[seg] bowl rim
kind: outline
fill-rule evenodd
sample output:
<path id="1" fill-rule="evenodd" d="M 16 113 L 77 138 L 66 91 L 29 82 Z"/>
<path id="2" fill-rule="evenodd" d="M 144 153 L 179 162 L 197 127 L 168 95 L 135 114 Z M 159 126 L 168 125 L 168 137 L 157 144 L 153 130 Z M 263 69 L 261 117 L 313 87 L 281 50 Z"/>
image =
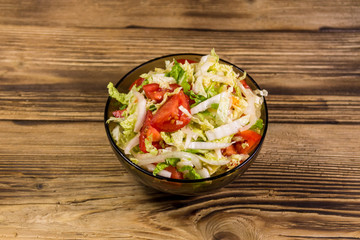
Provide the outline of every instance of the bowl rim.
<path id="1" fill-rule="evenodd" d="M 104 117 L 104 123 L 107 136 L 113 149 L 124 159 L 126 163 L 143 173 L 151 177 L 161 180 L 170 182 L 185 183 L 199 183 L 204 182 L 211 181 L 228 176 L 235 172 L 244 166 L 254 158 L 260 150 L 265 138 L 267 132 L 268 126 L 268 110 L 266 101 L 264 96 L 263 98 L 263 102 L 265 114 L 264 118 L 265 120 L 264 128 L 262 137 L 259 143 L 256 148 L 250 156 L 243 162 L 237 166 L 221 174 L 211 177 L 207 178 L 190 180 L 191 179 L 174 179 L 165 177 L 158 175 L 154 175 L 140 166 L 134 163 L 122 152 L 113 139 L 108 126 L 107 121 L 107 114 L 111 99 L 109 95 L 105 106 Z M 204 54 L 192 53 L 176 53 L 162 56 L 154 58 L 143 63 L 135 67 L 124 75 L 116 84 L 115 87 L 117 88 L 124 79 L 133 72 L 145 65 L 160 59 L 165 58 L 174 57 L 183 55 L 204 56 Z M 232 66 L 240 71 L 240 72 L 244 73 L 245 71 L 234 64 L 220 58 L 218 59 L 223 62 Z M 257 89 L 261 89 L 254 79 L 246 72 L 247 76 L 257 88 Z"/>

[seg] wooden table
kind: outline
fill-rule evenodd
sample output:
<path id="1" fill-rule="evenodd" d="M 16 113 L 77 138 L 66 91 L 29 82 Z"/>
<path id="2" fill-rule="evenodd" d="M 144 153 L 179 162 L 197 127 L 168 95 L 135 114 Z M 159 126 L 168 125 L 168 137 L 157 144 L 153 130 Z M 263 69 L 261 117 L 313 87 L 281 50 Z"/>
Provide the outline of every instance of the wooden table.
<path id="1" fill-rule="evenodd" d="M 0 0 L 0 239 L 299 239 L 360 239 L 360 0 L 329 1 L 278 1 L 272 0 L 226 1 L 115 1 L 70 1 Z M 134 181 L 119 163 L 111 149 L 104 131 L 103 112 L 107 96 L 106 86 L 109 81 L 116 82 L 128 71 L 143 62 L 162 55 L 184 52 L 207 54 L 213 47 L 221 57 L 245 69 L 261 86 L 269 91 L 268 101 L 270 121 L 268 134 L 260 155 L 245 175 L 226 187 L 214 193 L 196 197 L 181 197 L 169 195 L 146 188 Z"/>

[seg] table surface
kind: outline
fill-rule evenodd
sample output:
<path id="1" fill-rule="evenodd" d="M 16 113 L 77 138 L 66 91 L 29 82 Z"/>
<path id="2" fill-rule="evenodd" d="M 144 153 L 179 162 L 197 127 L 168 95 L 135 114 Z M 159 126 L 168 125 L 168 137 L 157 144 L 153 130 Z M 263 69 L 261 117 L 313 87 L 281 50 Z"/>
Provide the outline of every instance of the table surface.
<path id="1" fill-rule="evenodd" d="M 279 239 L 360 239 L 360 0 L 328 1 L 281 1 L 277 0 L 219 1 L 163 1 L 98 1 L 92 0 L 46 1 L 0 0 L 0 239 Z M 223 189 L 207 195 L 192 197 L 173 196 L 147 188 L 135 182 L 119 163 L 111 149 L 104 130 L 103 112 L 107 96 L 106 86 L 109 81 L 116 82 L 128 71 L 143 62 L 162 55 L 184 52 L 207 54 L 213 47 L 222 58 L 243 68 L 264 88 L 268 90 L 269 126 L 267 137 L 259 157 L 245 174 Z"/>

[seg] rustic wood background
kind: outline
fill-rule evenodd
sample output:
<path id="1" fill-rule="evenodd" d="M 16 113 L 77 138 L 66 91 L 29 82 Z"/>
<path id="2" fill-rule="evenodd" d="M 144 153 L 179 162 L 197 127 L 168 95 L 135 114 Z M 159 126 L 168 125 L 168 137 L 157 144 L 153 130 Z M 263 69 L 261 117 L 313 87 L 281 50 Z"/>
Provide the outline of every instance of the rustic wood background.
<path id="1" fill-rule="evenodd" d="M 286 1 L 282 0 L 213 1 L 209 0 L 193 1 L 157 1 L 33 0 L 0 0 L 0 239 L 258 239 L 360 239 L 360 0 L 329 1 L 323 0 Z M 116 82 L 129 70 L 143 62 L 162 55 L 183 52 L 207 54 L 213 47 L 221 57 L 245 69 L 261 86 L 269 91 L 268 101 L 270 122 L 268 134 L 260 156 L 244 176 L 216 193 L 195 197 L 181 197 L 169 195 L 146 188 L 134 181 L 118 162 L 106 138 L 103 123 L 103 111 L 107 97 L 106 85 L 110 81 Z"/>

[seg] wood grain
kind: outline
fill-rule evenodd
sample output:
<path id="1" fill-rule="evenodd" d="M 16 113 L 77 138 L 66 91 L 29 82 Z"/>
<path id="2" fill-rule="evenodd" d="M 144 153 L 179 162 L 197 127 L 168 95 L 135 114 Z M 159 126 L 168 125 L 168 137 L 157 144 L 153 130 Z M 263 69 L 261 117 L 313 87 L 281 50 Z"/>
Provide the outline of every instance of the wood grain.
<path id="1" fill-rule="evenodd" d="M 29 27 L 6 26 L 0 29 L 0 51 L 5 58 L 0 59 L 0 99 L 2 103 L 0 107 L 0 120 L 43 120 L 102 121 L 102 113 L 107 97 L 106 86 L 109 81 L 116 82 L 131 69 L 143 62 L 162 55 L 183 52 L 193 52 L 207 54 L 213 46 L 223 59 L 230 61 L 246 70 L 261 86 L 269 91 L 268 101 L 271 121 L 284 122 L 359 123 L 359 95 L 360 89 L 359 74 L 359 56 L 360 34 L 355 32 L 329 33 L 240 32 L 220 32 L 150 30 L 140 31 L 132 29 L 113 30 L 109 29 L 81 30 L 75 28 Z M 207 40 L 212 38 L 210 47 Z"/>
<path id="2" fill-rule="evenodd" d="M 239 0 L 233 1 L 229 0 L 221 1 L 208 0 L 194 1 L 166 1 L 162 0 L 152 1 L 135 1 L 131 0 L 119 1 L 109 1 L 101 2 L 92 0 L 82 1 L 77 0 L 63 1 L 56 0 L 50 1 L 42 1 L 2 0 L 0 4 L 0 23 L 14 25 L 64 26 L 69 27 L 94 28 L 120 28 L 131 27 L 193 29 L 230 30 L 317 30 L 323 28 L 359 28 L 360 16 L 360 3 L 356 0 L 331 1 L 321 0 L 317 1 L 307 0 L 302 1 L 262 0 Z"/>
<path id="3" fill-rule="evenodd" d="M 99 122 L 104 120 L 103 112 L 107 98 L 107 93 L 105 88 L 98 91 L 89 91 L 84 93 L 72 92 L 46 92 L 42 93 L 34 92 L 27 92 L 5 91 L 0 94 L 0 99 L 3 104 L 0 108 L 0 118 L 3 120 L 26 120 L 37 121 L 41 120 L 50 121 L 94 121 Z M 360 124 L 360 97 L 356 96 L 298 95 L 268 95 L 267 101 L 269 112 L 269 121 L 276 123 L 321 123 Z"/>
<path id="4" fill-rule="evenodd" d="M 360 239 L 360 30 L 360 0 L 329 1 L 322 0 L 286 1 L 279 0 L 171 1 L 118 1 L 0 0 L 0 239 L 195 239 L 289 240 Z M 108 144 L 103 123 L 103 111 L 107 95 L 106 86 L 109 81 L 116 82 L 131 69 L 143 62 L 163 55 L 184 52 L 206 54 L 214 47 L 221 57 L 243 68 L 264 88 L 268 90 L 269 130 L 260 155 L 246 173 L 228 186 L 211 194 L 195 197 L 182 197 L 165 194 L 145 187 L 136 182 L 119 163 Z"/>
<path id="5" fill-rule="evenodd" d="M 213 194 L 196 197 L 178 197 L 165 194 L 146 188 L 136 182 L 126 173 L 113 154 L 107 141 L 102 123 L 63 123 L 57 122 L 1 121 L 0 132 L 6 135 L 6 139 L 0 138 L 0 235 L 3 239 L 15 237 L 22 239 L 35 238 L 46 239 L 51 232 L 52 238 L 61 239 L 85 238 L 90 239 L 107 238 L 160 239 L 238 239 L 312 239 L 315 231 L 317 239 L 355 239 L 359 237 L 360 199 L 359 189 L 360 169 L 360 156 L 358 150 L 360 129 L 349 125 L 344 125 L 337 129 L 328 124 L 271 124 L 261 154 L 245 175 L 223 189 Z"/>

